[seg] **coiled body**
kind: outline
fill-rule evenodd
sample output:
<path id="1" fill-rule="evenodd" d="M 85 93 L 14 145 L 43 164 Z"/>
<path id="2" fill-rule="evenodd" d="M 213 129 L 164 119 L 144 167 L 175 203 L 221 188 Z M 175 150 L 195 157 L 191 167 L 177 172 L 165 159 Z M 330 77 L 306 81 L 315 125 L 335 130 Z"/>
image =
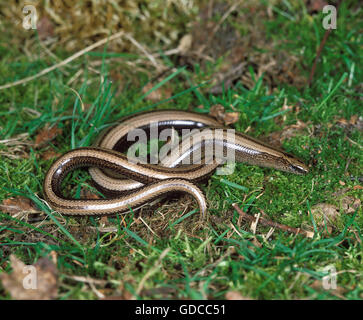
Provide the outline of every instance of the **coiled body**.
<path id="1" fill-rule="evenodd" d="M 130 118 L 99 136 L 93 147 L 76 149 L 68 152 L 56 160 L 49 169 L 44 181 L 44 194 L 50 206 L 54 209 L 65 214 L 76 215 L 101 215 L 127 212 L 163 195 L 173 192 L 183 192 L 191 194 L 197 201 L 202 216 L 204 216 L 207 208 L 204 193 L 194 184 L 209 177 L 221 162 L 213 155 L 206 160 L 208 152 L 212 146 L 220 146 L 225 160 L 232 160 L 276 169 L 296 174 L 304 174 L 308 172 L 307 167 L 299 160 L 293 156 L 241 133 L 237 133 L 231 136 L 227 128 L 222 128 L 218 122 L 212 117 L 190 112 L 170 110 L 162 110 L 140 114 Z M 150 132 L 156 123 L 158 130 L 173 128 L 179 131 L 183 129 L 204 129 L 188 136 L 171 149 L 169 153 L 160 159 L 160 163 L 156 164 L 135 163 L 129 160 L 125 154 L 120 153 L 127 145 L 127 136 L 133 129 L 142 129 Z M 86 200 L 66 199 L 62 194 L 61 183 L 68 172 L 79 167 L 89 167 L 90 173 L 97 186 L 103 193 L 112 195 L 106 199 Z M 180 166 L 186 158 L 194 157 L 198 153 L 203 161 L 185 166 Z M 233 160 L 229 155 L 229 151 L 233 151 Z"/>

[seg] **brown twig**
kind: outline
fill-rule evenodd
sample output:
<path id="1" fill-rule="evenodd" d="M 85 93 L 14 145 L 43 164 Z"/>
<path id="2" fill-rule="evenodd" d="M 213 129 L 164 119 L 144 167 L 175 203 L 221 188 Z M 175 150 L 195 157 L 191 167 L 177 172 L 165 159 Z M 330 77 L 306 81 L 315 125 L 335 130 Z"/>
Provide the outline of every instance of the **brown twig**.
<path id="1" fill-rule="evenodd" d="M 121 31 L 111 36 L 98 41 L 95 43 L 74 54 L 66 59 L 52 66 L 47 68 L 32 76 L 27 77 L 11 83 L 5 84 L 0 86 L 0 90 L 5 89 L 22 84 L 23 84 L 38 78 L 50 72 L 67 64 L 83 55 L 88 52 L 108 42 L 118 38 L 124 35 L 124 31 Z"/>
<path id="2" fill-rule="evenodd" d="M 311 84 L 314 76 L 318 60 L 319 60 L 323 49 L 328 38 L 332 30 L 333 29 L 328 29 L 324 34 L 323 38 L 318 49 L 316 56 L 314 60 L 313 66 L 312 66 L 308 81 L 308 86 L 309 88 Z M 338 15 L 338 10 L 342 0 L 339 0 L 336 6 L 336 12 Z"/>
<path id="3" fill-rule="evenodd" d="M 291 227 L 271 221 L 262 217 L 259 217 L 259 223 L 262 225 L 269 226 L 275 228 L 276 228 L 295 234 L 300 234 L 304 236 L 309 238 L 313 238 L 314 234 L 314 233 L 309 231 L 303 230 L 299 228 L 295 228 Z M 256 218 L 252 216 L 247 214 L 240 209 L 236 203 L 232 204 L 233 208 L 239 213 L 244 220 L 254 223 L 256 222 Z"/>
<path id="4" fill-rule="evenodd" d="M 331 29 L 327 29 L 325 33 L 323 38 L 321 42 L 318 50 L 312 67 L 311 70 L 308 81 L 308 86 L 310 87 L 315 71 L 316 70 L 317 62 L 319 59 L 323 48 L 325 44 L 327 39 L 331 32 Z"/>

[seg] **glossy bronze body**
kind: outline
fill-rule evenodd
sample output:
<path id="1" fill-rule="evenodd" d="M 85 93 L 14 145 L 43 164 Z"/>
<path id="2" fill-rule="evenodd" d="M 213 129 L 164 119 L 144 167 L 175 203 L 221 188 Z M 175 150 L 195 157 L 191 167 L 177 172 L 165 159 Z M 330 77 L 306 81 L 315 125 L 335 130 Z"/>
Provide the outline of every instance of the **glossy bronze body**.
<path id="1" fill-rule="evenodd" d="M 68 152 L 57 159 L 49 169 L 44 182 L 44 194 L 50 206 L 54 209 L 65 214 L 76 215 L 100 215 L 129 212 L 130 208 L 135 209 L 150 201 L 163 195 L 173 192 L 185 192 L 191 194 L 197 201 L 203 217 L 207 208 L 205 198 L 202 192 L 194 183 L 204 180 L 212 174 L 219 164 L 218 159 L 213 159 L 208 163 L 203 163 L 179 167 L 185 157 L 200 152 L 204 155 L 209 145 L 219 145 L 226 153 L 233 148 L 234 159 L 227 159 L 276 169 L 296 174 L 304 174 L 308 172 L 308 168 L 299 160 L 293 156 L 241 133 L 236 133 L 231 140 L 227 128 L 221 128 L 220 124 L 212 117 L 190 112 L 170 110 L 162 110 L 135 115 L 127 119 L 119 125 L 108 130 L 98 138 L 93 147 L 76 149 Z M 172 127 L 178 130 L 185 128 L 191 129 L 196 128 L 200 129 L 207 128 L 192 135 L 192 142 L 186 138 L 182 140 L 175 150 L 171 151 L 168 157 L 161 159 L 162 165 L 142 164 L 130 162 L 124 154 L 118 152 L 126 142 L 126 135 L 133 129 L 140 128 L 149 130 L 152 123 L 157 123 L 159 130 Z M 62 195 L 61 184 L 66 174 L 78 167 L 90 167 L 90 173 L 97 186 L 103 191 L 108 191 L 114 196 L 108 199 L 88 200 L 67 199 Z"/>

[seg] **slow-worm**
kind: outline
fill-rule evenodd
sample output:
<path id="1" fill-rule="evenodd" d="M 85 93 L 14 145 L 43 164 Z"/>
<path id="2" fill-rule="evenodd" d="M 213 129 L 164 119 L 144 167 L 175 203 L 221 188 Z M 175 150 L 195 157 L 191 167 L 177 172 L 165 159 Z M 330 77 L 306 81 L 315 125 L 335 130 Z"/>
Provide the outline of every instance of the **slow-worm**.
<path id="1" fill-rule="evenodd" d="M 307 166 L 298 159 L 287 153 L 241 133 L 235 133 L 231 139 L 226 128 L 222 128 L 214 118 L 196 113 L 171 110 L 161 110 L 137 115 L 100 135 L 93 147 L 80 148 L 69 151 L 56 160 L 49 169 L 44 181 L 44 192 L 46 200 L 53 209 L 64 214 L 75 215 L 101 215 L 127 212 L 165 194 L 173 192 L 185 192 L 190 194 L 197 200 L 201 215 L 204 216 L 207 208 L 206 201 L 203 193 L 195 184 L 211 175 L 218 166 L 218 162 L 214 159 L 208 164 L 203 163 L 186 166 L 178 166 L 186 157 L 191 156 L 199 152 L 203 157 L 213 144 L 221 147 L 224 155 L 227 154 L 227 160 L 233 160 L 259 166 L 268 167 L 296 174 L 306 174 L 308 170 Z M 170 152 L 169 157 L 165 157 L 162 164 L 143 164 L 130 162 L 126 156 L 116 150 L 122 151 L 128 133 L 134 129 L 138 128 L 150 130 L 153 123 L 158 123 L 159 130 L 164 128 L 189 129 L 205 129 L 192 135 L 192 143 L 187 139 L 182 140 L 180 144 Z M 108 190 L 113 195 L 105 199 L 67 199 L 63 196 L 61 184 L 66 175 L 72 170 L 79 167 L 90 167 L 90 172 L 98 187 L 107 194 Z M 229 150 L 233 150 L 233 159 L 228 159 Z M 120 179 L 120 175 L 124 177 L 129 179 Z M 110 170 L 116 174 L 110 174 Z"/>

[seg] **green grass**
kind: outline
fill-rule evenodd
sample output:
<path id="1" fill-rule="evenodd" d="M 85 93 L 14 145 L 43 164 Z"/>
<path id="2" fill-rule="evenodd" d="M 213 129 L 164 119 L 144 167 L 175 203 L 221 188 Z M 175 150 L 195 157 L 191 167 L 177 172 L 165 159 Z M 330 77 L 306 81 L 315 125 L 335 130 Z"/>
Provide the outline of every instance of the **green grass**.
<path id="1" fill-rule="evenodd" d="M 354 115 L 362 116 L 362 95 L 359 91 L 362 79 L 359 14 L 351 9 L 352 1 L 344 1 L 339 11 L 338 28 L 330 35 L 317 68 L 311 88 L 298 88 L 284 83 L 271 93 L 262 78 L 255 80 L 255 87 L 248 91 L 241 83 L 217 96 L 206 94 L 208 74 L 197 68 L 196 74 L 182 67 L 170 73 L 158 85 L 172 88 L 173 98 L 159 103 L 151 103 L 141 89 L 149 80 L 145 74 L 127 69 L 122 62 L 111 62 L 107 59 L 118 54 L 109 51 L 86 55 L 66 67 L 67 74 L 58 70 L 25 85 L 10 88 L 0 92 L 0 140 L 8 139 L 22 133 L 29 133 L 29 141 L 33 141 L 38 131 L 47 124 L 57 124 L 64 132 L 47 145 L 38 149 L 29 146 L 29 158 L 12 159 L 2 154 L 0 168 L 0 200 L 19 195 L 30 198 L 46 216 L 46 223 L 29 222 L 0 213 L 0 273 L 10 273 L 9 255 L 14 254 L 27 264 L 35 263 L 40 257 L 48 257 L 52 251 L 56 252 L 59 275 L 59 299 L 95 299 L 96 295 L 88 285 L 68 278 L 77 275 L 106 280 L 107 285 L 97 287 L 107 295 L 122 295 L 127 291 L 141 299 L 167 298 L 224 299 L 226 292 L 236 290 L 246 297 L 261 299 L 362 299 L 362 236 L 363 220 L 361 208 L 350 214 L 341 212 L 330 234 L 320 229 L 312 240 L 275 230 L 269 241 L 263 238 L 270 229 L 259 225 L 255 236 L 230 205 L 235 202 L 249 214 L 264 212 L 274 221 L 291 226 L 314 230 L 316 223 L 311 214 L 311 208 L 318 203 L 329 203 L 341 208 L 343 196 L 351 196 L 362 200 L 361 190 L 353 187 L 361 184 L 362 160 L 362 136 L 359 129 L 339 126 L 338 120 L 343 118 L 349 120 Z M 250 134 L 257 137 L 266 136 L 300 120 L 308 125 L 283 144 L 284 149 L 298 156 L 312 167 L 307 176 L 297 176 L 268 169 L 238 164 L 234 173 L 228 176 L 213 176 L 203 188 L 207 195 L 209 209 L 208 220 L 201 225 L 193 203 L 183 215 L 179 200 L 171 200 L 171 209 L 150 210 L 141 216 L 158 235 L 153 234 L 143 223 L 134 223 L 137 216 L 131 212 L 123 217 L 108 218 L 108 225 L 116 227 L 116 231 L 102 232 L 100 219 L 62 217 L 51 211 L 42 201 L 42 180 L 53 160 L 42 161 L 41 154 L 50 147 L 61 153 L 73 148 L 89 145 L 102 129 L 115 123 L 120 117 L 144 110 L 159 108 L 172 108 L 194 110 L 202 103 L 204 112 L 219 102 L 229 111 L 236 109 L 241 115 L 235 126 L 240 132 L 251 126 Z M 322 15 L 309 16 L 299 2 L 285 1 L 274 8 L 275 18 L 265 21 L 266 31 L 272 41 L 286 39 L 278 48 L 301 58 L 301 74 L 307 79 L 318 47 L 325 31 L 321 26 Z M 55 62 L 50 57 L 29 59 L 18 46 L 10 47 L 0 44 L 0 63 L 1 85 L 36 73 Z M 338 272 L 338 286 L 344 289 L 338 293 L 314 286 L 314 280 L 321 280 L 325 274 L 321 269 L 333 264 Z M 78 197 L 81 186 L 88 187 L 89 175 L 79 170 L 68 178 L 67 192 Z M 120 91 L 117 82 L 109 82 L 109 70 L 125 67 L 125 74 L 138 79 L 139 87 L 130 80 Z M 104 78 L 88 71 L 89 62 L 101 59 L 104 63 L 98 68 Z M 81 79 L 75 86 L 66 84 L 80 68 L 85 68 Z M 300 108 L 298 113 L 280 111 L 285 100 L 291 105 Z M 11 299 L 0 283 L 0 297 Z M 0 143 L 0 152 L 10 152 L 10 147 Z M 35 43 L 32 52 L 36 58 L 41 49 Z M 12 36 L 4 32 L 1 36 L 4 43 Z M 348 188 L 340 197 L 333 193 Z M 60 58 L 65 58 L 69 54 L 59 51 Z M 134 58 L 125 54 L 125 60 Z M 138 287 L 143 278 L 143 288 Z M 82 102 L 71 88 L 80 95 Z M 207 69 L 213 70 L 213 63 Z"/>

